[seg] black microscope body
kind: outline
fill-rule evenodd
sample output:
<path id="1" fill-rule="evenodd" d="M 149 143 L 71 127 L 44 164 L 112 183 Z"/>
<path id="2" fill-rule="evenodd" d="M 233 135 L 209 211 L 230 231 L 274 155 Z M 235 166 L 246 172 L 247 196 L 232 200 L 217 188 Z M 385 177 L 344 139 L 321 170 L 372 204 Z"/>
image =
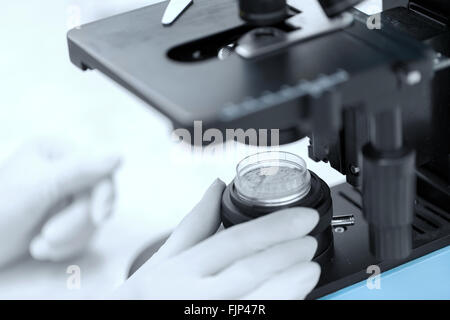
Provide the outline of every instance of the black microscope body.
<path id="1" fill-rule="evenodd" d="M 301 8 L 301 1 L 257 0 L 199 0 L 173 25 L 165 28 L 159 23 L 166 4 L 161 3 L 95 22 L 69 32 L 68 37 L 70 56 L 73 63 L 83 69 L 98 69 L 168 117 L 176 128 L 182 128 L 194 132 L 194 121 L 201 120 L 204 129 L 279 129 L 281 143 L 289 143 L 308 136 L 310 140 L 309 155 L 313 160 L 326 162 L 347 177 L 348 182 L 331 188 L 334 215 L 355 215 L 355 224 L 333 234 L 333 243 L 329 248 L 329 261 L 323 265 L 322 279 L 309 298 L 319 297 L 367 278 L 366 267 L 376 264 L 384 271 L 444 247 L 450 244 L 450 74 L 450 3 L 446 0 L 386 1 L 385 10 L 378 16 L 370 17 L 351 7 L 360 1 L 318 0 L 324 13 L 316 19 L 302 19 L 310 12 Z M 225 47 L 234 52 L 224 57 L 219 54 Z"/>

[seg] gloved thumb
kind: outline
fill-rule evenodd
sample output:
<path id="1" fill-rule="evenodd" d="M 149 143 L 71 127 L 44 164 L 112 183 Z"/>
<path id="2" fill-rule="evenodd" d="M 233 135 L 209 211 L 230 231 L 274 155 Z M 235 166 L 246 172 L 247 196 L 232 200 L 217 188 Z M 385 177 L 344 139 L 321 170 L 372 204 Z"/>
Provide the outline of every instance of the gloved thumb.
<path id="1" fill-rule="evenodd" d="M 29 249 L 31 256 L 37 260 L 47 260 L 56 262 L 64 260 L 80 254 L 86 248 L 92 237 L 95 231 L 95 227 L 90 216 L 90 196 L 86 194 L 75 199 L 73 203 L 47 221 L 38 235 L 31 241 Z"/>
<path id="2" fill-rule="evenodd" d="M 105 179 L 96 185 L 91 192 L 81 194 L 75 198 L 73 202 L 48 220 L 44 225 L 39 235 L 34 238 L 30 245 L 30 253 L 35 259 L 40 260 L 61 261 L 77 255 L 83 252 L 87 247 L 92 237 L 96 230 L 112 212 L 114 200 L 114 187 L 111 179 Z"/>
<path id="3" fill-rule="evenodd" d="M 220 215 L 221 201 L 223 191 L 225 187 L 225 183 L 217 178 L 212 185 L 208 189 L 198 204 L 192 210 L 181 222 L 176 228 L 166 242 L 152 258 L 149 262 L 152 266 L 160 261 L 173 256 L 193 246 L 214 234 L 218 229 L 221 223 Z"/>

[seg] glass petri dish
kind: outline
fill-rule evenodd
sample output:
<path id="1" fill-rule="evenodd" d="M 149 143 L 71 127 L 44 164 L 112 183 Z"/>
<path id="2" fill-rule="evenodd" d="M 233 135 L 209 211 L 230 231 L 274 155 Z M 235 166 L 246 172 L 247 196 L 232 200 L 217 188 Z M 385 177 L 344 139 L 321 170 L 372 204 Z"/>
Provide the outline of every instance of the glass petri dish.
<path id="1" fill-rule="evenodd" d="M 307 195 L 311 187 L 311 177 L 310 173 L 307 169 L 306 162 L 300 157 L 292 153 L 276 151 L 271 151 L 254 154 L 245 158 L 236 167 L 237 174 L 234 182 L 237 195 L 242 199 L 255 205 L 264 206 L 280 206 L 289 204 L 298 201 Z"/>

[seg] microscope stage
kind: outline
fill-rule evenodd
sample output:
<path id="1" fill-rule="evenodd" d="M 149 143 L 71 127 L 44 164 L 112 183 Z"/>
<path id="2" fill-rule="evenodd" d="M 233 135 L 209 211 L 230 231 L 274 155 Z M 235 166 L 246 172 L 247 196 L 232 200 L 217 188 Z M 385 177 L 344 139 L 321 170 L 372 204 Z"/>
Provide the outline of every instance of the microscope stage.
<path id="1" fill-rule="evenodd" d="M 73 63 L 83 69 L 97 69 L 138 96 L 168 117 L 176 128 L 186 128 L 192 130 L 194 120 L 202 120 L 204 128 L 228 128 L 283 129 L 296 126 L 300 120 L 305 98 L 329 90 L 339 90 L 344 105 L 360 105 L 395 93 L 398 89 L 398 75 L 395 68 L 399 66 L 421 71 L 423 79 L 430 78 L 429 53 L 422 45 L 388 29 L 378 30 L 369 30 L 366 25 L 366 15 L 354 10 L 354 23 L 343 31 L 337 31 L 299 43 L 258 58 L 246 59 L 231 51 L 237 40 L 252 28 L 239 19 L 236 0 L 199 0 L 170 27 L 165 27 L 160 23 L 166 4 L 160 3 L 91 23 L 72 30 L 68 34 L 70 57 Z M 284 25 L 279 27 L 289 33 L 289 28 Z"/>

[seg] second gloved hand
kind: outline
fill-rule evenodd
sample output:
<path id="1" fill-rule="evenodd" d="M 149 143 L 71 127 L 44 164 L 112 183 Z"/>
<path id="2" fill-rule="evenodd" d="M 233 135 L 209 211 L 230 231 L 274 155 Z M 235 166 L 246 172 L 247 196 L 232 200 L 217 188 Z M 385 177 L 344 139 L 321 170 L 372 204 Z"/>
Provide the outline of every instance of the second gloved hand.
<path id="1" fill-rule="evenodd" d="M 60 261 L 79 255 L 86 249 L 99 224 L 111 213 L 114 199 L 113 175 L 120 163 L 120 159 L 117 155 L 97 156 L 75 150 L 65 143 L 49 140 L 39 140 L 26 145 L 8 159 L 0 168 L 0 243 L 0 267 L 11 263 L 28 253 L 34 258 L 39 260 Z"/>
<path id="2" fill-rule="evenodd" d="M 314 238 L 306 235 L 318 224 L 319 216 L 315 210 L 304 208 L 293 208 L 280 211 L 249 222 L 238 225 L 216 233 L 220 225 L 220 206 L 224 183 L 218 180 L 209 189 L 200 202 L 175 230 L 158 252 L 118 289 L 116 297 L 128 299 L 303 299 L 317 284 L 320 274 L 319 264 L 311 262 L 317 248 L 317 243 Z"/>

